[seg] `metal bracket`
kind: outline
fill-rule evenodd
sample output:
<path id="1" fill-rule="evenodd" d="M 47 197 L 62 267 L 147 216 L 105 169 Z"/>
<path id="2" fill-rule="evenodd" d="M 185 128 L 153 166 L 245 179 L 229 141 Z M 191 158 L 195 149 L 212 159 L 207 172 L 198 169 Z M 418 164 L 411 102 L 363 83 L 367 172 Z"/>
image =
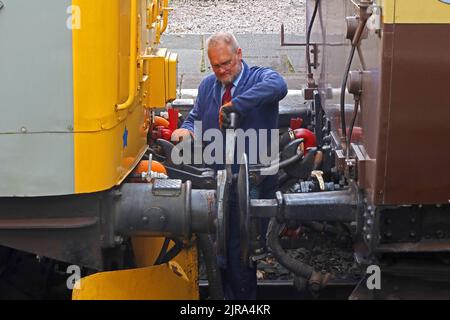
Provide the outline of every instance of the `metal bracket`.
<path id="1" fill-rule="evenodd" d="M 311 52 L 306 53 L 309 54 L 313 53 L 313 61 L 310 65 L 315 69 L 317 69 L 319 65 L 318 58 L 319 51 L 318 44 L 319 43 L 309 43 L 312 48 Z M 282 24 L 281 27 L 281 31 L 280 35 L 281 39 L 281 47 L 290 46 L 305 46 L 306 48 L 307 43 L 298 43 L 286 42 L 285 39 L 285 33 L 284 24 Z"/>

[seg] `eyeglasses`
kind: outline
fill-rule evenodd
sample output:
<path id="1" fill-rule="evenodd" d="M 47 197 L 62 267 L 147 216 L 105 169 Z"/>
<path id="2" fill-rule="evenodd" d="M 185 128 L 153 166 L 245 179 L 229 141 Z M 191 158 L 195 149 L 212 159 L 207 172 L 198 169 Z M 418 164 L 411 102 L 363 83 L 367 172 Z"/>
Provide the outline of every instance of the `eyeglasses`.
<path id="1" fill-rule="evenodd" d="M 230 68 L 233 62 L 233 58 L 231 58 L 231 59 L 225 62 L 224 63 L 211 65 L 213 69 L 219 69 L 221 68 L 226 69 Z"/>

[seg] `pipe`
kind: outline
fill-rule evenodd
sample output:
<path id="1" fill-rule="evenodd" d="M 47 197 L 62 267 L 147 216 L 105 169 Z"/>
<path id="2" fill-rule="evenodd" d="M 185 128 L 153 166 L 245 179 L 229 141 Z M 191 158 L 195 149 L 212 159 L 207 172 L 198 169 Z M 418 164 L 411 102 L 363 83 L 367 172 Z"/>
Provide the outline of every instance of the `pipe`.
<path id="1" fill-rule="evenodd" d="M 166 180 L 156 179 L 154 183 L 127 183 L 123 184 L 116 198 L 115 209 L 116 213 L 115 230 L 116 234 L 123 236 L 142 236 L 167 237 L 185 239 L 190 239 L 192 233 L 208 233 L 215 230 L 214 219 L 216 202 L 215 197 L 215 190 L 192 190 L 190 180 L 183 185 L 180 180 Z"/>
<path id="2" fill-rule="evenodd" d="M 356 220 L 357 212 L 357 200 L 356 193 L 351 189 L 346 190 L 323 192 L 288 194 L 284 194 L 283 197 L 284 204 L 283 217 L 288 220 L 309 221 L 335 221 L 350 222 Z"/>
<path id="3" fill-rule="evenodd" d="M 308 83 L 309 85 L 311 80 L 311 84 L 314 82 L 313 77 L 311 65 L 310 56 L 310 41 L 312 29 L 314 24 L 316 15 L 317 13 L 320 0 L 316 0 L 316 1 L 312 17 L 309 25 L 308 28 L 306 40 L 306 57 L 307 63 L 308 79 Z"/>
<path id="4" fill-rule="evenodd" d="M 297 276 L 304 278 L 309 280 L 313 274 L 314 270 L 311 266 L 293 258 L 286 253 L 282 247 L 280 241 L 279 235 L 281 231 L 282 227 L 277 221 L 276 218 L 272 218 L 269 223 L 267 234 L 267 244 L 276 260 L 287 269 L 293 273 Z"/>
<path id="5" fill-rule="evenodd" d="M 359 105 L 359 96 L 355 96 L 354 109 L 350 125 L 349 130 L 349 132 L 346 143 L 346 158 L 349 159 L 350 155 L 350 146 L 354 127 L 358 113 Z"/>
<path id="6" fill-rule="evenodd" d="M 203 254 L 208 279 L 210 299 L 213 300 L 224 300 L 224 293 L 222 285 L 221 273 L 218 266 L 217 261 L 217 256 L 216 256 L 213 244 L 210 238 L 207 234 L 197 234 L 198 243 L 201 251 Z"/>
<path id="7" fill-rule="evenodd" d="M 282 229 L 282 225 L 278 223 L 276 218 L 272 218 L 269 223 L 267 235 L 267 244 L 276 260 L 283 266 L 290 271 L 297 277 L 307 279 L 309 287 L 312 291 L 317 291 L 324 287 L 332 276 L 330 273 L 324 273 L 316 272 L 313 267 L 293 258 L 285 252 L 281 245 L 279 235 Z"/>
<path id="8" fill-rule="evenodd" d="M 358 4 L 360 8 L 359 23 L 357 29 L 351 43 L 351 49 L 350 54 L 348 58 L 345 70 L 343 81 L 341 86 L 340 105 L 341 128 L 342 132 L 342 141 L 346 146 L 347 142 L 346 122 L 345 117 L 345 91 L 347 84 L 348 77 L 355 52 L 360 43 L 363 32 L 366 26 L 368 20 L 371 15 L 368 11 L 369 4 L 371 4 L 371 0 L 366 2 Z"/>
<path id="9" fill-rule="evenodd" d="M 358 194 L 351 188 L 345 190 L 321 192 L 286 194 L 280 194 L 280 198 L 283 204 L 279 204 L 276 199 L 250 199 L 251 217 L 274 217 L 281 213 L 280 218 L 287 220 L 306 221 L 332 221 L 351 222 L 356 220 L 358 209 Z"/>
<path id="10" fill-rule="evenodd" d="M 295 140 L 295 136 L 292 130 L 290 130 L 286 132 L 280 137 L 279 148 L 281 150 L 283 150 L 285 146 L 289 144 L 291 141 Z"/>

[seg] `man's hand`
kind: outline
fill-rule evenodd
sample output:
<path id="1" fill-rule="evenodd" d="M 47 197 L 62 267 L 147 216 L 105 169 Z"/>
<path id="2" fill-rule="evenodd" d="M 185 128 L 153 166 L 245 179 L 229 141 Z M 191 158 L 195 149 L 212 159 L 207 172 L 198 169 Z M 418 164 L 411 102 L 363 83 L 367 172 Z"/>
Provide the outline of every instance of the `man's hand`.
<path id="1" fill-rule="evenodd" d="M 191 132 L 188 129 L 180 128 L 178 129 L 177 129 L 172 133 L 171 140 L 172 142 L 177 143 L 183 140 L 183 139 L 190 138 L 193 136 Z"/>
<path id="2" fill-rule="evenodd" d="M 223 129 L 227 129 L 229 128 L 231 123 L 230 114 L 234 112 L 235 113 L 239 114 L 234 108 L 232 104 L 232 102 L 228 102 L 221 107 L 219 113 L 219 128 Z"/>

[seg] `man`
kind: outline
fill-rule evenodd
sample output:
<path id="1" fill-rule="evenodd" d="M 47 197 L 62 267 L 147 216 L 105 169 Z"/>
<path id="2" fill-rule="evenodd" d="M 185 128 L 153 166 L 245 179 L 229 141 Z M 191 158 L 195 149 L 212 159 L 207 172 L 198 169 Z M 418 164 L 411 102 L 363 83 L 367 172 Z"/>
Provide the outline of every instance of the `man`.
<path id="1" fill-rule="evenodd" d="M 201 121 L 203 132 L 209 129 L 227 129 L 230 125 L 230 115 L 233 111 L 238 114 L 239 122 L 239 127 L 245 131 L 249 129 L 278 129 L 278 102 L 287 95 L 287 87 L 283 78 L 276 72 L 267 68 L 255 67 L 249 67 L 242 59 L 242 51 L 233 35 L 227 32 L 219 32 L 210 37 L 207 41 L 208 56 L 214 73 L 203 80 L 199 86 L 197 98 L 194 107 L 180 129 L 173 132 L 172 140 L 177 141 L 194 133 L 194 121 Z M 225 296 L 229 299 L 256 299 L 256 269 L 248 267 L 240 262 L 239 229 L 239 217 L 238 206 L 236 202 L 236 186 L 232 186 L 230 193 L 230 217 L 227 265 L 222 273 Z M 277 185 L 275 177 L 265 178 L 260 195 L 264 197 L 273 198 Z M 236 173 L 238 166 L 234 165 L 232 172 Z"/>

